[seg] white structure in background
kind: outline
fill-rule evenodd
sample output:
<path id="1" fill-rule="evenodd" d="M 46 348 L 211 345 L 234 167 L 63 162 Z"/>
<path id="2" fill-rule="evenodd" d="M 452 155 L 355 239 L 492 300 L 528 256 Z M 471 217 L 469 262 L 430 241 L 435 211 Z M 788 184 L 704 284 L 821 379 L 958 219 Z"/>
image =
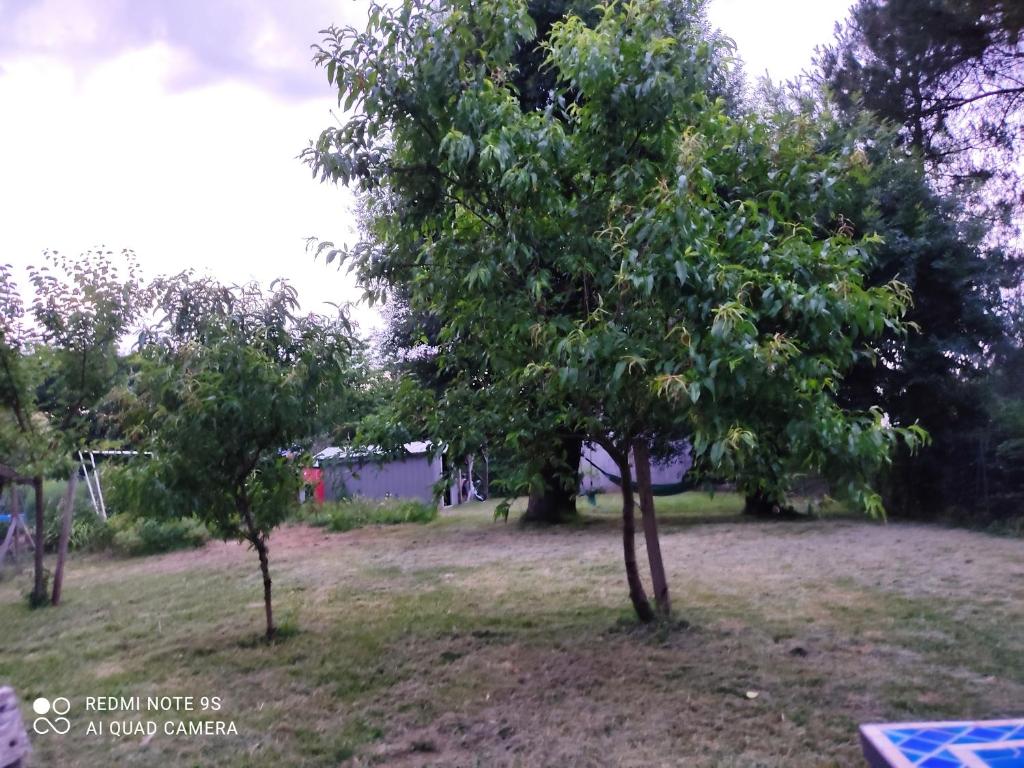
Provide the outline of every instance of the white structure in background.
<path id="1" fill-rule="evenodd" d="M 602 447 L 589 443 L 584 443 L 580 465 L 580 495 L 586 495 L 605 492 L 620 492 L 620 487 L 610 479 L 609 475 L 619 477 L 621 472 L 615 462 Z M 679 441 L 673 455 L 660 460 L 652 457 L 651 466 L 651 481 L 653 486 L 669 486 L 681 483 L 686 474 L 692 466 L 691 447 L 687 441 Z M 633 482 L 635 485 L 635 465 L 631 455 L 630 466 Z"/>

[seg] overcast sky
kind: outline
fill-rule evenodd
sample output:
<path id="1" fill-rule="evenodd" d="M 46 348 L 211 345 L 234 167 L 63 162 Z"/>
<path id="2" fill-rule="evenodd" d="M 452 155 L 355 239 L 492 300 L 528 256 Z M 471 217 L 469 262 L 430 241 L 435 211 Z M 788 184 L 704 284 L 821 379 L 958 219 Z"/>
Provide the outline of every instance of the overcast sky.
<path id="1" fill-rule="evenodd" d="M 38 260 L 45 247 L 76 253 L 97 245 L 135 249 L 147 277 L 194 267 L 231 282 L 285 276 L 298 287 L 306 309 L 358 298 L 350 277 L 313 260 L 304 249 L 308 236 L 351 242 L 354 237 L 351 196 L 343 189 L 317 183 L 296 156 L 333 119 L 334 98 L 323 73 L 311 65 L 309 45 L 318 39 L 317 31 L 332 23 L 362 25 L 367 0 L 0 0 L 0 261 L 21 268 Z M 830 39 L 835 22 L 845 16 L 851 0 L 711 0 L 711 20 L 735 40 L 750 77 L 790 78 L 809 65 L 815 46 Z M 357 313 L 365 328 L 374 315 L 364 310 Z"/>

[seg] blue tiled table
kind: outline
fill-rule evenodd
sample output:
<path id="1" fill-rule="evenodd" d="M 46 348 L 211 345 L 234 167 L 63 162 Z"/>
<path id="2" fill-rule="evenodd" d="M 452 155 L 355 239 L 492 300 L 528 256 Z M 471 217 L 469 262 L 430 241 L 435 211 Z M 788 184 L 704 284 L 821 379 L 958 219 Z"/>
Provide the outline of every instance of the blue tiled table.
<path id="1" fill-rule="evenodd" d="M 863 725 L 860 729 L 863 751 L 871 768 L 1024 768 L 1024 719 L 1017 720 L 898 723 Z"/>

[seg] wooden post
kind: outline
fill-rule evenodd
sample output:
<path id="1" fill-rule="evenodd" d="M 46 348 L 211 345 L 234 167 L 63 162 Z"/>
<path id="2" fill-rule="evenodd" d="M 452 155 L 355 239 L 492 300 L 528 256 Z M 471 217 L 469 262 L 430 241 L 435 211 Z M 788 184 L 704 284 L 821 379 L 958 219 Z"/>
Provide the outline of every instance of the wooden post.
<path id="1" fill-rule="evenodd" d="M 70 475 L 63 502 L 60 534 L 58 544 L 57 562 L 55 568 L 51 603 L 56 606 L 60 604 L 65 564 L 73 518 L 75 495 L 79 478 L 79 468 L 76 466 Z"/>
<path id="2" fill-rule="evenodd" d="M 35 476 L 32 481 L 35 495 L 35 540 L 34 563 L 34 586 L 32 594 L 32 601 L 34 605 L 39 606 L 43 605 L 46 599 L 46 589 L 43 559 L 44 555 L 45 529 L 45 521 L 43 476 Z"/>

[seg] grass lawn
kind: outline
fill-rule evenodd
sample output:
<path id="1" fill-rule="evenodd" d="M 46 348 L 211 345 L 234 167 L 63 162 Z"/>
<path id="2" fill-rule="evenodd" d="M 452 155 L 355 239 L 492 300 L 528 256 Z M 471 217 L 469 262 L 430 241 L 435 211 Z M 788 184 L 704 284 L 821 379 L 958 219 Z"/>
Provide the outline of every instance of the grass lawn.
<path id="1" fill-rule="evenodd" d="M 677 621 L 672 627 L 638 628 L 631 619 L 623 575 L 614 498 L 602 498 L 581 523 L 561 530 L 534 530 L 492 521 L 493 504 L 468 505 L 425 525 L 399 525 L 335 533 L 302 525 L 285 526 L 270 539 L 276 610 L 286 638 L 270 646 L 258 641 L 263 618 L 257 557 L 240 545 L 212 543 L 201 550 L 124 561 L 89 555 L 70 562 L 62 608 L 28 611 L 23 599 L 29 572 L 0 580 L 0 682 L 15 686 L 26 709 L 36 695 L 71 699 L 72 733 L 35 737 L 34 766 L 707 766 L 860 766 L 855 725 L 870 720 L 1024 716 L 1024 543 L 940 527 L 827 519 L 784 523 L 743 521 L 736 496 L 687 494 L 658 501 Z M 221 713 L 85 713 L 86 696 L 220 696 Z M 205 719 L 231 721 L 238 734 L 199 736 L 85 735 L 87 723 Z"/>

